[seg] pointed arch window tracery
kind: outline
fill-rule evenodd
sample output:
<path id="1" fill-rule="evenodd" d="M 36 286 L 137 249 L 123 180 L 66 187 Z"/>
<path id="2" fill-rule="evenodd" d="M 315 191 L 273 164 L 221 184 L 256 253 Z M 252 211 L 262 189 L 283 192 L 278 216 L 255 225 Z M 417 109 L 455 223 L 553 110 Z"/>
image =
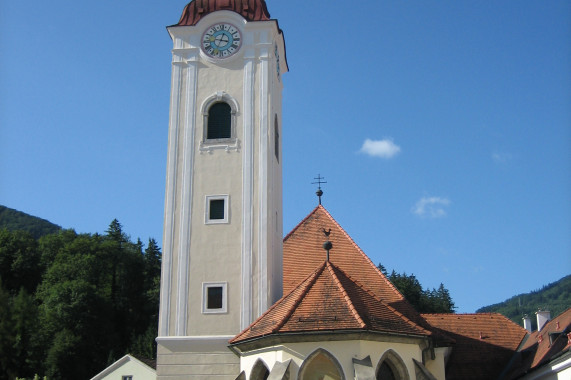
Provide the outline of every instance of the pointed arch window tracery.
<path id="1" fill-rule="evenodd" d="M 409 377 L 408 371 L 404 362 L 400 356 L 396 352 L 390 349 L 383 354 L 378 363 L 376 371 L 376 380 L 410 380 L 410 375 Z"/>
<path id="2" fill-rule="evenodd" d="M 300 368 L 298 376 L 298 380 L 345 380 L 343 370 L 338 360 L 330 353 L 326 350 L 320 348 L 316 350 L 305 359 Z"/>

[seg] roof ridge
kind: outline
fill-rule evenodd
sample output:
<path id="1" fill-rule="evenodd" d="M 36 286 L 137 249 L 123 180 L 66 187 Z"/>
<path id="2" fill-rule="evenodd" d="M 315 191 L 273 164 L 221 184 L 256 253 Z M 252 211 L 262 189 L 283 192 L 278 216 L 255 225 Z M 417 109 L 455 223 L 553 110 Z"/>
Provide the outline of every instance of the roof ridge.
<path id="1" fill-rule="evenodd" d="M 366 328 L 367 326 L 363 319 L 354 305 L 346 290 L 337 276 L 335 272 L 336 267 L 334 267 L 328 260 L 326 263 L 327 267 L 332 277 L 338 288 L 341 292 L 350 310 L 359 324 L 360 324 L 361 328 Z"/>
<path id="2" fill-rule="evenodd" d="M 458 317 L 467 316 L 467 317 L 472 316 L 494 316 L 503 319 L 511 324 L 511 325 L 516 327 L 522 331 L 520 332 L 528 332 L 524 328 L 504 315 L 500 313 L 496 312 L 487 312 L 485 313 L 422 313 L 421 316 L 423 317 L 428 316 L 454 317 L 454 316 Z M 430 324 L 431 323 L 427 321 Z"/>
<path id="3" fill-rule="evenodd" d="M 362 284 L 357 280 L 353 278 L 341 269 L 335 266 L 335 269 L 339 270 L 342 273 L 356 285 L 376 300 L 386 307 L 400 318 L 406 323 L 410 324 L 414 328 L 420 329 L 429 335 L 432 335 L 432 331 L 428 330 L 420 325 L 416 323 L 384 301 L 381 297 L 378 296 Z"/>
<path id="4" fill-rule="evenodd" d="M 311 216 L 321 207 L 322 208 L 324 208 L 320 205 L 318 205 L 303 219 L 286 235 L 283 239 L 284 242 Z"/>
<path id="5" fill-rule="evenodd" d="M 441 315 L 444 316 L 465 316 L 476 315 L 480 316 L 491 315 L 496 315 L 501 316 L 509 320 L 510 319 L 506 317 L 502 314 L 497 312 L 484 312 L 482 313 L 420 313 L 422 317 L 424 315 L 428 316 L 432 315 L 437 316 Z"/>
<path id="6" fill-rule="evenodd" d="M 402 294 L 388 279 L 371 260 L 358 245 L 352 238 L 341 226 L 325 208 L 320 204 L 312 213 L 316 211 L 319 208 L 323 209 L 324 212 L 349 240 L 358 251 L 364 258 L 377 272 L 385 282 L 390 287 L 403 299 L 406 299 Z"/>
<path id="7" fill-rule="evenodd" d="M 281 329 L 289 319 L 297 307 L 304 298 L 309 290 L 315 283 L 318 277 L 323 271 L 327 263 L 325 262 L 319 267 L 299 285 L 292 290 L 288 295 L 293 293 L 300 286 L 307 280 L 307 283 L 294 302 L 287 312 L 277 325 L 272 329 L 272 333 L 274 333 Z"/>

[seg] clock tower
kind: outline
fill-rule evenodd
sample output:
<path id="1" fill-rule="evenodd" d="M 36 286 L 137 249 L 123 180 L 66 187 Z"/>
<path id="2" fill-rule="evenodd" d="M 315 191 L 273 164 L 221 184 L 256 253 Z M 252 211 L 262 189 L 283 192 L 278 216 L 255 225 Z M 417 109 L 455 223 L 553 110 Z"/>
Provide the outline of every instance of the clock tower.
<path id="1" fill-rule="evenodd" d="M 239 358 L 227 348 L 229 340 L 248 326 L 282 295 L 282 237 L 281 76 L 287 69 L 283 36 L 276 20 L 271 20 L 264 0 L 193 0 L 185 8 L 179 22 L 167 29 L 173 41 L 171 91 L 165 202 L 157 367 L 157 379 L 235 379 L 239 372 Z"/>

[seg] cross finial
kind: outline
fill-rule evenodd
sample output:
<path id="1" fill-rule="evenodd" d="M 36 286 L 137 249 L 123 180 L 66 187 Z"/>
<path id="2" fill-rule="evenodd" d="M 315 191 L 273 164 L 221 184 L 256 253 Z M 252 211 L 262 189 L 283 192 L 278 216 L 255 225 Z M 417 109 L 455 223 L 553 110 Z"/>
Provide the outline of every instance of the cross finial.
<path id="1" fill-rule="evenodd" d="M 324 184 L 328 182 L 322 180 L 326 179 L 325 178 L 320 176 L 320 174 L 318 174 L 318 176 L 313 179 L 317 180 L 316 182 L 312 182 L 312 184 L 318 184 L 318 191 L 317 189 L 316 194 L 318 197 L 319 201 L 319 205 L 321 205 L 321 196 L 323 195 L 323 191 L 321 189 L 321 184 Z"/>

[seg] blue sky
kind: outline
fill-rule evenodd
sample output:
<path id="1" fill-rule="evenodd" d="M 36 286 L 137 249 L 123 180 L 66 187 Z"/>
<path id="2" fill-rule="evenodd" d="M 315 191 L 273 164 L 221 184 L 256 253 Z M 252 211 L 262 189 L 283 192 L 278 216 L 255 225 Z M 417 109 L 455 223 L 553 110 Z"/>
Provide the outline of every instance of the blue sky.
<path id="1" fill-rule="evenodd" d="M 284 193 L 284 234 L 290 230 L 317 205 L 313 177 L 325 176 L 323 204 L 373 261 L 400 272 L 414 273 L 425 287 L 437 287 L 442 282 L 449 290 L 460 312 L 470 312 L 522 292 L 532 291 L 571 272 L 571 6 L 569 1 L 336 1 L 268 0 L 268 9 L 284 31 L 290 72 L 284 75 L 283 132 Z M 114 217 L 133 238 L 162 240 L 162 231 L 172 44 L 164 27 L 176 23 L 187 1 L 90 2 L 33 0 L 0 3 L 0 203 L 81 232 L 103 232 Z"/>

